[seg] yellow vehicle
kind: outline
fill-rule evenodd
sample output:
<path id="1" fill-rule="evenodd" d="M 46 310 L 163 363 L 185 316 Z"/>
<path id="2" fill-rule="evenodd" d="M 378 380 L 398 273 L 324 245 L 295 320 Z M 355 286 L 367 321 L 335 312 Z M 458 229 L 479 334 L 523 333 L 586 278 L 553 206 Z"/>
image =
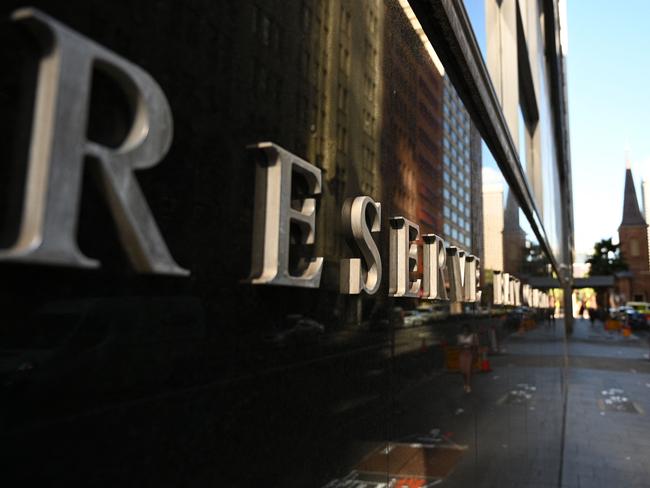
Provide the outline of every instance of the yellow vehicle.
<path id="1" fill-rule="evenodd" d="M 644 315 L 645 315 L 646 319 L 650 321 L 650 303 L 646 302 L 627 302 L 625 307 L 630 307 L 635 309 L 638 312 Z"/>

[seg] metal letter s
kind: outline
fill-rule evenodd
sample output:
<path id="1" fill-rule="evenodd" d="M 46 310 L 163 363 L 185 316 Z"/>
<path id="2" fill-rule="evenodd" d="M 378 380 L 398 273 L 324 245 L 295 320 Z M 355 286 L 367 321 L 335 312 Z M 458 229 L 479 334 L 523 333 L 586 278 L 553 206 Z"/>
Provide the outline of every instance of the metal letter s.
<path id="1" fill-rule="evenodd" d="M 342 221 L 344 230 L 351 243 L 362 255 L 366 265 L 363 267 L 361 258 L 342 259 L 340 266 L 340 292 L 346 294 L 359 294 L 362 290 L 369 294 L 376 293 L 381 283 L 382 269 L 381 261 L 377 245 L 372 237 L 371 232 L 379 232 L 381 227 L 381 205 L 368 196 L 360 196 L 353 199 L 346 199 L 342 209 Z M 366 220 L 366 216 L 369 211 L 372 220 L 370 230 Z"/>

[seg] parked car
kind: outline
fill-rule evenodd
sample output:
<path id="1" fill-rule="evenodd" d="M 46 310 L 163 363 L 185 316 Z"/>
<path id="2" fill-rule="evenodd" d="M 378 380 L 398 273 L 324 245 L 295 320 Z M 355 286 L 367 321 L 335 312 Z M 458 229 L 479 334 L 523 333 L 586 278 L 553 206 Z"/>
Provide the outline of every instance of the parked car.
<path id="1" fill-rule="evenodd" d="M 376 330 L 388 330 L 391 326 L 395 328 L 400 328 L 405 326 L 404 321 L 404 310 L 400 307 L 389 307 L 388 304 L 374 309 L 368 322 L 369 327 Z"/>
<path id="2" fill-rule="evenodd" d="M 420 316 L 424 324 L 437 320 L 443 319 L 447 318 L 449 314 L 449 310 L 448 305 L 439 303 L 431 305 L 432 304 L 423 304 L 419 305 L 416 309 Z"/>
<path id="3" fill-rule="evenodd" d="M 423 315 L 417 310 L 409 310 L 404 312 L 404 327 L 408 327 L 421 326 L 423 325 L 425 321 Z"/>
<path id="4" fill-rule="evenodd" d="M 278 347 L 286 347 L 291 345 L 304 344 L 314 344 L 319 343 L 325 331 L 325 326 L 315 320 L 298 315 L 289 315 L 281 325 L 274 331 L 266 337 L 266 342 Z"/>
<path id="5" fill-rule="evenodd" d="M 624 311 L 623 321 L 624 325 L 628 325 L 631 329 L 636 330 L 648 329 L 648 321 L 645 315 L 641 313 L 634 309 L 628 309 Z"/>
<path id="6" fill-rule="evenodd" d="M 644 315 L 647 320 L 650 320 L 650 303 L 646 302 L 627 302 L 625 306 L 631 308 L 640 313 Z"/>
<path id="7" fill-rule="evenodd" d="M 534 310 L 528 307 L 523 306 L 512 309 L 507 315 L 504 324 L 507 329 L 514 330 L 519 329 L 523 322 L 528 319 L 534 319 L 535 314 Z"/>

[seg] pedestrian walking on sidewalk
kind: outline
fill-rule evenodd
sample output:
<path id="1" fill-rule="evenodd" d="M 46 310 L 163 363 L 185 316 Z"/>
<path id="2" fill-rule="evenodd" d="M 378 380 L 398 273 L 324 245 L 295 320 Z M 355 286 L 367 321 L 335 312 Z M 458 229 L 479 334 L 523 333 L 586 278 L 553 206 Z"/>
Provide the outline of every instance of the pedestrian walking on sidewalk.
<path id="1" fill-rule="evenodd" d="M 586 308 L 585 303 L 586 302 L 582 301 L 578 312 L 578 317 L 582 319 L 584 318 L 583 316 Z"/>
<path id="2" fill-rule="evenodd" d="M 471 392 L 471 374 L 475 356 L 477 352 L 478 342 L 478 337 L 470 328 L 468 324 L 463 324 L 461 332 L 457 337 L 458 346 L 460 347 L 459 362 L 459 367 L 460 371 L 463 376 L 464 386 L 464 391 L 467 393 Z"/>
<path id="3" fill-rule="evenodd" d="M 590 307 L 589 309 L 588 307 L 588 314 L 591 325 L 593 327 L 595 323 L 596 315 L 596 311 L 595 309 Z"/>
<path id="4" fill-rule="evenodd" d="M 555 312 L 555 307 L 554 305 L 549 308 L 549 322 L 554 325 L 555 325 L 555 316 L 556 310 Z"/>

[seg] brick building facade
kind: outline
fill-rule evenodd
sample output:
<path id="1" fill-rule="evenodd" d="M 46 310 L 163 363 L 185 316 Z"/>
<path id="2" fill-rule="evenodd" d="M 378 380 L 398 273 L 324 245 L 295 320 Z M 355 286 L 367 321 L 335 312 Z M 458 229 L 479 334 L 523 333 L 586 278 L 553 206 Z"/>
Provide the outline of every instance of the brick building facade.
<path id="1" fill-rule="evenodd" d="M 633 177 L 629 166 L 626 173 L 624 196 L 623 217 L 618 230 L 622 255 L 629 267 L 629 272 L 621 274 L 617 279 L 617 291 L 622 297 L 623 302 L 630 301 L 647 301 L 650 297 L 650 272 L 648 254 L 648 237 L 647 230 L 648 226 L 639 208 Z"/>

